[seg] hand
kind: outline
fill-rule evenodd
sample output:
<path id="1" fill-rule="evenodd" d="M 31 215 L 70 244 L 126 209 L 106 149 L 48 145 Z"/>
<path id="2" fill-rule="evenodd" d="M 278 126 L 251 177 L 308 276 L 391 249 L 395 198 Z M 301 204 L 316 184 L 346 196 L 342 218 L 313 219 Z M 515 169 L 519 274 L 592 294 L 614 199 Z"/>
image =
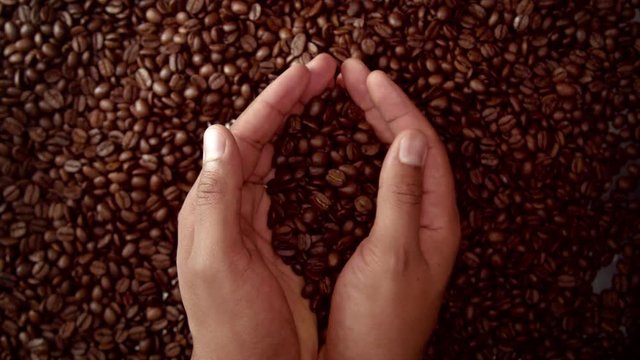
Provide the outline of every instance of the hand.
<path id="1" fill-rule="evenodd" d="M 366 112 L 366 118 L 381 140 L 392 143 L 382 166 L 375 221 L 369 236 L 360 245 L 339 276 L 333 295 L 325 353 L 325 359 L 421 359 L 427 341 L 436 323 L 438 312 L 460 240 L 460 227 L 455 200 L 453 179 L 445 148 L 432 127 L 401 90 L 381 71 L 369 72 L 365 65 L 356 60 L 347 60 L 341 67 L 342 81 L 353 99 Z"/>
<path id="2" fill-rule="evenodd" d="M 179 216 L 177 267 L 180 288 L 194 343 L 192 359 L 316 359 L 318 346 L 316 322 L 307 302 L 300 295 L 303 283 L 274 253 L 271 247 L 271 232 L 267 226 L 267 214 L 270 202 L 264 187 L 265 178 L 271 171 L 273 148 L 270 142 L 289 114 L 302 112 L 304 103 L 333 85 L 336 63 L 329 55 L 320 55 L 306 65 L 293 65 L 264 90 L 239 117 L 230 130 L 218 125 L 211 127 L 205 131 L 203 169 L 186 199 Z"/>

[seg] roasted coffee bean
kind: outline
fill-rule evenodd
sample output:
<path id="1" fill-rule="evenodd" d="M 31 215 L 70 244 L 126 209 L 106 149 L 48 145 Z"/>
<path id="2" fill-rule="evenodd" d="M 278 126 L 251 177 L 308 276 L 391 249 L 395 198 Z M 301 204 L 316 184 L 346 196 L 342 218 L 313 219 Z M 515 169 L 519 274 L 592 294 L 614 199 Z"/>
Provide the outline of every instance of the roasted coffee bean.
<path id="1" fill-rule="evenodd" d="M 361 213 L 365 213 L 365 214 L 371 211 L 373 207 L 372 201 L 366 196 L 363 196 L 365 195 L 357 197 L 354 201 L 355 207 L 357 211 Z"/>
<path id="2" fill-rule="evenodd" d="M 326 177 L 326 181 L 331 185 L 337 187 L 342 187 L 345 183 L 346 179 L 346 175 L 341 171 L 336 169 L 330 169 Z"/>
<path id="3" fill-rule="evenodd" d="M 318 210 L 325 211 L 329 209 L 331 205 L 331 200 L 324 194 L 320 192 L 316 192 L 312 194 L 311 199 L 312 203 Z"/>

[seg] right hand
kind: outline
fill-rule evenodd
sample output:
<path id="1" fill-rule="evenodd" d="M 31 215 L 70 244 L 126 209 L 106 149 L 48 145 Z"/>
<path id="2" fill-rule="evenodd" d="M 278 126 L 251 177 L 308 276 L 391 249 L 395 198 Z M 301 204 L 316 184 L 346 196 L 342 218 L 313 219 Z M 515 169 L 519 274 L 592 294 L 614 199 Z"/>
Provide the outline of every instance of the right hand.
<path id="1" fill-rule="evenodd" d="M 289 114 L 302 112 L 303 105 L 332 85 L 337 63 L 329 56 L 325 54 L 318 56 L 306 65 L 293 65 L 265 89 L 238 118 L 229 130 L 216 124 L 205 131 L 203 169 L 185 201 L 179 216 L 177 264 L 180 289 L 194 345 L 191 359 L 293 359 L 310 360 L 316 358 L 318 346 L 316 321 L 305 299 L 299 296 L 304 282 L 276 256 L 271 246 L 271 231 L 267 226 L 267 217 L 270 201 L 263 186 L 272 170 L 273 146 L 270 142 Z"/>
<path id="2" fill-rule="evenodd" d="M 339 276 L 333 295 L 324 359 L 420 359 L 429 338 L 435 326 L 439 309 L 460 241 L 460 228 L 452 174 L 445 148 L 432 127 L 404 93 L 381 71 L 370 72 L 360 60 L 346 60 L 341 69 L 342 80 L 353 100 L 365 111 L 367 120 L 372 126 L 381 140 L 392 143 L 382 166 L 375 222 L 369 236 L 360 245 Z"/>

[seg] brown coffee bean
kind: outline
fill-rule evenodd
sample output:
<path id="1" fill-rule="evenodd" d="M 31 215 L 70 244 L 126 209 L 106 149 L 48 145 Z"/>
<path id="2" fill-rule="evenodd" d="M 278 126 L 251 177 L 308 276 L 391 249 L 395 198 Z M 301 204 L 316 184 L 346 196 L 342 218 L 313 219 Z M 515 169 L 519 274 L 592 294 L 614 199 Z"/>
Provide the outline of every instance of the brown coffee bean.
<path id="1" fill-rule="evenodd" d="M 75 231 L 72 227 L 68 226 L 67 226 L 59 228 L 56 232 L 56 236 L 58 240 L 65 242 L 69 242 L 74 240 L 75 236 Z"/>
<path id="2" fill-rule="evenodd" d="M 356 162 L 360 160 L 362 155 L 362 150 L 361 152 L 362 147 L 360 147 L 354 143 L 349 143 L 346 148 L 346 151 L 345 151 L 347 159 L 352 162 Z M 371 150 L 367 145 L 363 146 L 367 151 Z"/>
<path id="3" fill-rule="evenodd" d="M 55 109 L 59 109 L 65 105 L 65 103 L 63 95 L 56 89 L 49 89 L 44 92 L 44 100 L 51 108 Z"/>
<path id="4" fill-rule="evenodd" d="M 316 135 L 309 140 L 310 145 L 314 148 L 317 149 L 321 149 L 325 148 L 328 144 L 327 138 L 325 136 L 321 135 Z"/>
<path id="5" fill-rule="evenodd" d="M 249 11 L 249 7 L 244 1 L 238 0 L 234 0 L 232 1 L 231 2 L 231 11 L 236 14 L 240 15 L 244 15 L 248 13 Z"/>
<path id="6" fill-rule="evenodd" d="M 143 68 L 140 68 L 136 71 L 135 76 L 136 82 L 140 88 L 144 89 L 148 89 L 152 86 L 153 82 L 151 75 L 147 69 Z"/>
<path id="7" fill-rule="evenodd" d="M 370 212 L 373 208 L 373 204 L 370 199 L 366 196 L 360 196 L 355 199 L 354 204 L 357 211 L 361 213 L 366 213 Z"/>
<path id="8" fill-rule="evenodd" d="M 576 91 L 574 87 L 572 85 L 565 83 L 559 83 L 557 84 L 556 85 L 556 90 L 560 96 L 565 96 L 567 97 L 575 95 Z"/>
<path id="9" fill-rule="evenodd" d="M 327 174 L 326 177 L 327 182 L 332 186 L 341 187 L 345 184 L 346 180 L 346 176 L 342 171 L 335 169 L 330 169 Z"/>
<path id="10" fill-rule="evenodd" d="M 328 163 L 329 159 L 329 157 L 326 152 L 318 151 L 319 152 L 315 152 L 311 158 L 311 164 L 315 166 L 324 166 Z"/>
<path id="11" fill-rule="evenodd" d="M 13 238 L 20 238 L 27 234 L 27 226 L 25 222 L 21 221 L 20 222 L 16 222 L 11 225 L 10 228 L 10 236 Z"/>
<path id="12" fill-rule="evenodd" d="M 109 93 L 111 88 L 109 83 L 104 82 L 100 84 L 95 88 L 93 93 L 96 98 L 101 99 L 106 97 Z"/>
<path id="13" fill-rule="evenodd" d="M 213 90 L 217 90 L 221 88 L 225 85 L 226 81 L 224 74 L 220 73 L 213 73 L 208 80 L 208 84 L 211 89 Z"/>
<path id="14" fill-rule="evenodd" d="M 69 173 L 77 173 L 82 168 L 82 164 L 77 160 L 71 159 L 65 162 L 64 166 L 64 170 Z"/>
<path id="15" fill-rule="evenodd" d="M 353 140 L 357 142 L 357 143 L 364 144 L 368 143 L 370 139 L 369 134 L 363 131 L 356 131 L 353 135 Z"/>
<path id="16" fill-rule="evenodd" d="M 291 43 L 291 55 L 294 56 L 298 56 L 302 54 L 305 50 L 307 42 L 306 34 L 302 33 L 298 33 L 293 39 Z"/>
<path id="17" fill-rule="evenodd" d="M 35 205 L 40 199 L 40 189 L 37 185 L 33 184 L 30 184 L 26 186 L 23 196 L 23 202 L 28 205 Z"/>
<path id="18" fill-rule="evenodd" d="M 481 81 L 477 79 L 474 79 L 470 81 L 469 85 L 471 89 L 475 92 L 479 93 L 483 93 L 486 91 L 486 87 L 485 86 Z"/>
<path id="19" fill-rule="evenodd" d="M 560 275 L 558 278 L 558 285 L 561 287 L 572 287 L 576 286 L 576 281 L 574 277 L 570 275 Z"/>
<path id="20" fill-rule="evenodd" d="M 97 155 L 101 157 L 106 157 L 113 153 L 115 149 L 115 147 L 113 143 L 109 141 L 106 141 L 101 143 L 97 146 L 96 151 Z"/>
<path id="21" fill-rule="evenodd" d="M 8 202 L 13 202 L 19 198 L 20 196 L 20 190 L 17 186 L 12 184 L 13 185 L 8 185 L 3 191 L 3 196 L 5 201 Z"/>
<path id="22" fill-rule="evenodd" d="M 133 106 L 131 111 L 134 116 L 138 118 L 142 118 L 146 117 L 150 114 L 150 110 L 149 105 L 146 100 L 142 99 L 137 99 L 139 100 L 136 100 Z"/>
<path id="23" fill-rule="evenodd" d="M 328 210 L 331 205 L 331 201 L 330 200 L 325 194 L 318 192 L 317 192 L 312 195 L 311 200 L 312 204 L 319 210 L 324 211 Z"/>
<path id="24" fill-rule="evenodd" d="M 198 14 L 202 9 L 204 5 L 204 0 L 188 0 L 186 4 L 186 9 L 189 14 L 194 15 Z"/>
<path id="25" fill-rule="evenodd" d="M 373 144 L 368 144 L 362 145 L 361 149 L 361 153 L 366 156 L 372 156 L 377 155 L 381 148 L 381 143 L 375 143 Z"/>

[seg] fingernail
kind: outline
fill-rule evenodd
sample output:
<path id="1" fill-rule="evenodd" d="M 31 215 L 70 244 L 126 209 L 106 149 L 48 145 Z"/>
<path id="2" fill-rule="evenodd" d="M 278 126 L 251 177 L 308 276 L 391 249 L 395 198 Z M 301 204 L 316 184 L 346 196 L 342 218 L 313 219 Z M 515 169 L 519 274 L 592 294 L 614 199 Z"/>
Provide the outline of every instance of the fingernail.
<path id="1" fill-rule="evenodd" d="M 400 162 L 407 165 L 422 167 L 423 164 L 427 148 L 426 138 L 422 135 L 418 133 L 410 133 L 400 140 L 398 157 Z"/>
<path id="2" fill-rule="evenodd" d="M 204 162 L 215 160 L 219 159 L 224 154 L 226 143 L 226 138 L 222 132 L 218 130 L 212 129 L 208 129 L 204 135 L 204 151 L 203 158 Z"/>

